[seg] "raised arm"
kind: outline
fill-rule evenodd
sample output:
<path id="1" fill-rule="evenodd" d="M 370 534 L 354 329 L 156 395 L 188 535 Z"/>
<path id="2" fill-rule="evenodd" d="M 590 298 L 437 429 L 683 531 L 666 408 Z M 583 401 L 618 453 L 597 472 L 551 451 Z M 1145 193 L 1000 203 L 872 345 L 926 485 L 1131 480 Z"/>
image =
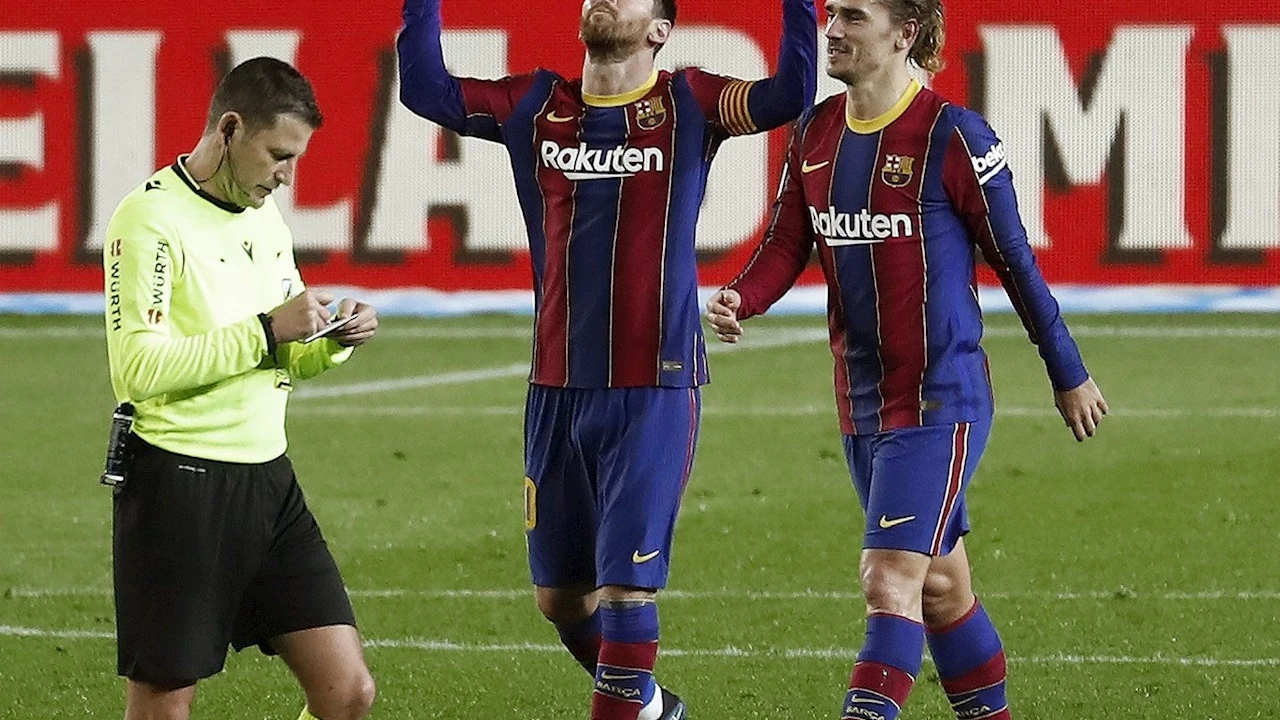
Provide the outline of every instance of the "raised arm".
<path id="1" fill-rule="evenodd" d="M 813 103 L 816 91 L 817 75 L 816 65 L 817 43 L 816 13 L 813 0 L 783 0 L 783 30 L 776 74 L 766 79 L 750 81 L 731 78 L 691 69 L 688 76 L 692 88 L 709 120 L 726 135 L 744 135 L 774 129 L 794 120 Z"/>
<path id="2" fill-rule="evenodd" d="M 401 104 L 416 114 L 460 134 L 495 141 L 501 141 L 501 127 L 522 95 L 534 83 L 534 74 L 491 80 L 455 77 L 448 70 L 443 57 L 440 0 L 405 0 L 402 11 L 403 26 L 397 40 Z"/>

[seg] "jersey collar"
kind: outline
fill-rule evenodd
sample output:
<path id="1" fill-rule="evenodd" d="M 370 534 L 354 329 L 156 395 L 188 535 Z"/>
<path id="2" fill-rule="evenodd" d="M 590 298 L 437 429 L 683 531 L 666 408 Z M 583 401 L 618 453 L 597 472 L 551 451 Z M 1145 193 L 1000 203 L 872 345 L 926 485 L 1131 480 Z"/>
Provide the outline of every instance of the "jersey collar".
<path id="1" fill-rule="evenodd" d="M 582 97 L 585 104 L 598 107 L 620 107 L 639 100 L 647 95 L 656 85 L 658 78 L 658 71 L 655 69 L 647 81 L 638 88 L 626 93 L 614 95 L 594 95 L 583 92 Z"/>
<path id="2" fill-rule="evenodd" d="M 241 206 L 221 200 L 203 190 L 186 169 L 185 164 L 190 154 L 179 155 L 171 167 L 174 171 L 196 195 L 225 211 L 233 213 L 241 213 L 246 209 Z"/>
<path id="3" fill-rule="evenodd" d="M 903 114 L 922 88 L 921 84 L 915 79 L 912 79 L 901 97 L 889 110 L 877 117 L 869 120 L 860 120 L 849 114 L 846 103 L 846 120 L 848 128 L 855 133 L 864 134 L 870 134 L 882 130 Z"/>

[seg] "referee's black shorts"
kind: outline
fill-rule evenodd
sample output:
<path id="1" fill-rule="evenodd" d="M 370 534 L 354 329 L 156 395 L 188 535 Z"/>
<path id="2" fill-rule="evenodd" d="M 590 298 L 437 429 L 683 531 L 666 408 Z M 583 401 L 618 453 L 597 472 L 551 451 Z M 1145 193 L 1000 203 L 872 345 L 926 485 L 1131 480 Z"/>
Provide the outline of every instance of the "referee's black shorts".
<path id="1" fill-rule="evenodd" d="M 222 671 L 229 644 L 238 651 L 256 643 L 265 653 L 274 654 L 269 639 L 286 633 L 330 625 L 356 625 L 343 581 L 285 455 L 263 464 L 237 464 L 204 460 L 171 453 L 133 437 L 126 485 L 114 498 L 113 554 L 119 675 L 164 687 L 182 687 Z"/>

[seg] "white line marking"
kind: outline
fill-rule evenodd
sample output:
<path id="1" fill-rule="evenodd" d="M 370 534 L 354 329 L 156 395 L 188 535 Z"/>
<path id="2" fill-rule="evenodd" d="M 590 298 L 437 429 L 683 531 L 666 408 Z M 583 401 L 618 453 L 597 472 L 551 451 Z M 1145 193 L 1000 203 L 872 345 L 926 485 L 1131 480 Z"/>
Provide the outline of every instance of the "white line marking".
<path id="1" fill-rule="evenodd" d="M 366 382 L 341 384 L 321 387 L 300 387 L 294 394 L 295 400 L 329 398 L 377 393 L 419 388 L 461 384 L 525 376 L 529 371 L 528 364 L 513 364 L 483 369 L 442 373 Z"/>
<path id="2" fill-rule="evenodd" d="M 430 374 L 367 382 L 338 384 L 319 387 L 300 387 L 294 394 L 294 399 L 330 398 L 388 392 L 428 387 L 463 384 L 498 379 L 527 376 L 529 372 L 528 364 L 515 364 L 474 370 Z M 764 333 L 753 343 L 747 345 L 708 347 L 708 353 L 715 353 L 772 348 L 817 341 L 825 337 L 825 331 L 811 329 L 807 330 L 786 330 Z"/>
<path id="3" fill-rule="evenodd" d="M 1182 601 L 1280 601 L 1280 591 L 1143 591 L 1126 588 L 1111 590 L 1036 592 L 981 592 L 982 599 L 1046 601 Z M 697 601 L 716 600 L 795 601 L 800 600 L 836 601 L 862 601 L 863 595 L 856 591 L 829 591 L 809 589 L 793 591 L 719 590 L 676 590 L 663 590 L 659 596 L 664 599 Z M 420 589 L 389 588 L 385 589 L 348 589 L 351 598 L 378 599 L 392 598 L 526 600 L 532 595 L 532 588 L 486 589 Z M 5 591 L 5 597 L 36 599 L 87 596 L 110 597 L 111 589 L 88 587 L 49 588 L 15 587 Z"/>
<path id="4" fill-rule="evenodd" d="M 1125 656 L 1053 654 L 1044 656 L 1008 657 L 1008 662 L 1019 663 L 1057 665 L 1164 665 L 1206 667 L 1280 667 L 1280 658 L 1240 658 L 1184 657 L 1159 654 L 1147 656 Z M 431 652 L 560 654 L 565 652 L 560 644 L 534 643 L 471 643 L 411 637 L 407 638 L 368 638 L 363 642 L 367 648 L 412 649 Z M 721 648 L 701 649 L 663 648 L 660 654 L 670 657 L 760 658 L 794 659 L 849 660 L 857 657 L 859 650 L 852 648 L 744 648 L 726 646 Z M 0 625 L 0 636 L 33 638 L 115 640 L 115 632 L 71 630 L 56 630 Z"/>
<path id="5" fill-rule="evenodd" d="M 1280 339 L 1280 328 L 1251 326 L 1222 327 L 1200 326 L 1104 326 L 1082 325 L 1069 328 L 1075 337 L 1182 340 L 1187 339 Z M 388 339 L 430 339 L 453 340 L 494 339 L 530 340 L 532 331 L 526 327 L 434 327 L 410 326 L 406 327 L 385 327 L 379 331 L 378 337 Z M 76 340 L 103 339 L 105 331 L 101 328 L 82 326 L 48 326 L 32 327 L 0 326 L 0 339 L 55 339 Z M 985 328 L 984 336 L 999 338 L 1026 338 L 1023 328 L 998 326 Z M 753 330 L 748 324 L 742 345 L 749 345 L 763 332 L 776 332 L 771 329 Z M 801 330 L 801 332 L 812 332 L 817 339 L 826 339 L 826 330 Z"/>
<path id="6" fill-rule="evenodd" d="M 518 416 L 524 414 L 521 406 L 424 406 L 371 406 L 307 407 L 291 410 L 291 414 L 387 417 L 438 417 L 493 416 Z M 1140 419 L 1219 418 L 1268 419 L 1280 418 L 1280 407 L 1132 408 L 1113 408 L 1107 418 Z M 815 405 L 785 407 L 731 407 L 708 405 L 703 407 L 703 415 L 742 417 L 798 417 L 835 415 L 834 405 Z M 997 407 L 997 416 L 1058 418 L 1058 412 L 1052 408 L 1014 407 Z"/>

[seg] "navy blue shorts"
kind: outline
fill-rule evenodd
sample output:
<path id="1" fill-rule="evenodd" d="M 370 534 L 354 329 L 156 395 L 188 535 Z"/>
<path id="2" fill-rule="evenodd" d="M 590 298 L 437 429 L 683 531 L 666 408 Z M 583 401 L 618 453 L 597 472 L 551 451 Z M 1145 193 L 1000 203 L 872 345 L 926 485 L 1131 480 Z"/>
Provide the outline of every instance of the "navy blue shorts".
<path id="1" fill-rule="evenodd" d="M 525 421 L 525 514 L 529 560 L 533 584 L 545 587 L 567 587 L 580 584 L 613 585 L 652 589 L 666 587 L 673 534 L 680 501 L 691 470 L 698 434 L 701 402 L 699 389 L 650 387 L 602 389 L 554 388 L 532 384 L 528 392 Z"/>
<path id="2" fill-rule="evenodd" d="M 865 435 L 844 435 L 844 449 L 852 478 L 865 514 L 864 548 L 909 550 L 933 556 L 945 555 L 951 552 L 959 538 L 970 531 L 964 495 L 985 448 L 991 429 L 991 419 L 976 422 L 905 428 Z"/>

